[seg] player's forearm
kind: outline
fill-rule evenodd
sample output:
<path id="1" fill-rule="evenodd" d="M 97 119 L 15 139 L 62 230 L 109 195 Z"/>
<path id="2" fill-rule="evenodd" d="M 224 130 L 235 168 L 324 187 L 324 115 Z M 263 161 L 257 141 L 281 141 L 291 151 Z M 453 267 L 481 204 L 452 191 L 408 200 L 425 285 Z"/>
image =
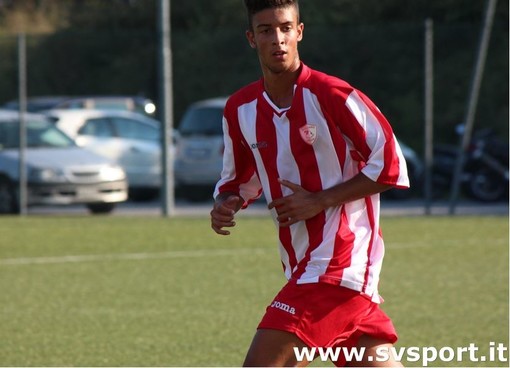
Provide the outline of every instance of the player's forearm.
<path id="1" fill-rule="evenodd" d="M 359 173 L 351 179 L 345 182 L 317 193 L 317 199 L 324 209 L 340 205 L 366 197 L 378 193 L 385 191 L 393 187 L 390 185 L 377 183 L 367 177 L 363 174 Z"/>

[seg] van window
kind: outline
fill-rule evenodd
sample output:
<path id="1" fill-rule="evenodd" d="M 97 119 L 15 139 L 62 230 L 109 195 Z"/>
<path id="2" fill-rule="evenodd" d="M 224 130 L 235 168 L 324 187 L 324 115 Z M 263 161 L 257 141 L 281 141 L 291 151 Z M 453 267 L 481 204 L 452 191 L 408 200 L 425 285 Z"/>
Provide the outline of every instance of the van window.
<path id="1" fill-rule="evenodd" d="M 139 121 L 126 118 L 118 117 L 113 117 L 112 120 L 116 130 L 118 137 L 122 138 L 133 139 L 137 139 L 156 142 L 159 141 L 160 133 L 160 129 L 154 126 L 140 122 Z"/>
<path id="2" fill-rule="evenodd" d="M 179 127 L 180 134 L 183 136 L 190 135 L 223 135 L 222 128 L 223 107 L 204 107 L 198 108 L 194 108 L 190 108 L 185 114 Z"/>

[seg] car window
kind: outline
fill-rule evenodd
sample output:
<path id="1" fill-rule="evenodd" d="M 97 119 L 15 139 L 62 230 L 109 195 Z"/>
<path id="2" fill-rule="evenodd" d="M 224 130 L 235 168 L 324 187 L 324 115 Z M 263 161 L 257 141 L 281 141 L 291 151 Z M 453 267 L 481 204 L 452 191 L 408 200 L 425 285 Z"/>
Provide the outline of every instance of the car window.
<path id="1" fill-rule="evenodd" d="M 0 123 L 0 148 L 4 149 L 13 148 L 19 147 L 19 122 L 9 122 L 7 123 Z"/>
<path id="2" fill-rule="evenodd" d="M 200 108 L 191 108 L 187 110 L 179 127 L 180 135 L 193 135 L 197 134 L 204 135 L 222 135 L 222 124 L 223 108 L 219 107 L 202 107 Z"/>
<path id="3" fill-rule="evenodd" d="M 70 138 L 57 128 L 49 123 L 43 122 L 29 122 L 27 126 L 27 143 L 28 147 L 67 147 L 75 145 L 71 138 Z"/>
<path id="4" fill-rule="evenodd" d="M 78 134 L 81 135 L 88 135 L 98 137 L 107 138 L 115 136 L 115 132 L 111 121 L 107 118 L 94 118 L 86 121 L 86 123 L 79 129 Z"/>
<path id="5" fill-rule="evenodd" d="M 74 141 L 66 135 L 47 120 L 28 120 L 26 124 L 26 135 L 27 147 L 67 147 L 74 146 Z M 0 123 L 0 149 L 14 148 L 18 148 L 20 143 L 19 136 L 19 121 L 11 121 L 13 122 Z"/>
<path id="6" fill-rule="evenodd" d="M 83 101 L 79 100 L 70 100 L 72 101 L 67 101 L 59 104 L 55 107 L 58 108 L 69 109 L 78 108 L 82 108 L 85 106 Z"/>
<path id="7" fill-rule="evenodd" d="M 112 119 L 118 137 L 125 138 L 134 139 L 138 139 L 152 141 L 159 141 L 159 128 L 148 124 L 143 123 L 139 121 L 126 118 L 116 117 Z"/>
<path id="8" fill-rule="evenodd" d="M 93 106 L 93 108 L 97 109 L 114 110 L 131 110 L 129 104 L 124 100 L 92 100 Z"/>

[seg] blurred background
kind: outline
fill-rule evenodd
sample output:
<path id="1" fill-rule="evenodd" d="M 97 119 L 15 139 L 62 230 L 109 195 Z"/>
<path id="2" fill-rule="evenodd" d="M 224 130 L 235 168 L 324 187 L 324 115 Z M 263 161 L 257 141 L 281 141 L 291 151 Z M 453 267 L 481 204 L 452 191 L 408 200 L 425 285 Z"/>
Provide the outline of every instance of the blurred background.
<path id="1" fill-rule="evenodd" d="M 369 95 L 383 111 L 391 122 L 398 136 L 418 151 L 422 151 L 424 84 L 424 20 L 430 17 L 434 22 L 435 78 L 435 140 L 447 142 L 455 140 L 455 126 L 463 121 L 481 30 L 485 1 L 447 0 L 367 0 L 301 1 L 301 8 L 305 29 L 305 37 L 300 47 L 302 59 L 310 66 L 341 77 Z M 140 95 L 158 101 L 157 70 L 157 19 L 156 0 L 0 0 L 0 104 L 17 98 L 17 56 L 16 33 L 27 32 L 28 96 L 53 95 Z M 177 125 L 186 107 L 195 100 L 226 95 L 260 76 L 257 58 L 244 40 L 245 14 L 242 0 L 172 1 L 172 37 L 174 80 L 174 120 Z M 481 90 L 475 125 L 494 128 L 501 136 L 508 137 L 508 1 L 499 1 L 497 7 Z"/>
<path id="2" fill-rule="evenodd" d="M 301 59 L 308 65 L 346 80 L 369 96 L 379 107 L 390 121 L 398 138 L 423 159 L 424 152 L 425 20 L 432 19 L 434 28 L 434 144 L 458 145 L 459 137 L 456 127 L 465 119 L 487 1 L 445 0 L 338 0 L 322 1 L 300 0 L 302 20 L 305 24 L 305 37 L 300 46 Z M 47 96 L 132 96 L 156 102 L 160 101 L 158 81 L 158 0 L 0 0 L 0 106 L 16 100 L 18 96 L 18 33 L 25 33 L 27 48 L 27 81 L 28 97 Z M 242 86 L 260 77 L 258 59 L 245 40 L 246 19 L 243 2 L 239 0 L 171 1 L 174 127 L 178 128 L 188 107 L 196 101 L 228 95 Z M 509 134 L 509 42 L 508 1 L 498 1 L 496 9 L 474 124 L 474 130 L 488 129 L 507 145 Z M 152 117 L 162 120 L 157 109 L 149 112 Z"/>

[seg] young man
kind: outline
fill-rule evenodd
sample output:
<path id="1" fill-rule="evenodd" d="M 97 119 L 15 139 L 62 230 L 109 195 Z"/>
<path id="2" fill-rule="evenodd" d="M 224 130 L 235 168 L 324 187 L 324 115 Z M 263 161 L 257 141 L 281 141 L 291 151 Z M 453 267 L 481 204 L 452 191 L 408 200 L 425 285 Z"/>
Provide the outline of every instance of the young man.
<path id="1" fill-rule="evenodd" d="M 228 228 L 235 226 L 234 215 L 264 193 L 271 213 L 279 232 L 279 249 L 287 283 L 268 307 L 255 335 L 245 360 L 244 366 L 270 366 L 307 365 L 307 361 L 299 362 L 293 347 L 357 347 L 366 349 L 363 359 L 347 362 L 342 358 L 334 364 L 400 366 L 387 352 L 397 338 L 392 322 L 379 308 L 380 298 L 377 288 L 384 251 L 382 236 L 379 226 L 379 193 L 393 187 L 408 187 L 406 164 L 389 124 L 376 106 L 362 93 L 340 79 L 312 70 L 300 61 L 297 44 L 302 40 L 304 26 L 299 20 L 298 0 L 245 0 L 249 18 L 248 43 L 257 51 L 263 78 L 243 88 L 230 97 L 225 108 L 223 122 L 225 146 L 223 171 L 215 191 L 215 203 L 211 213 L 212 228 L 218 234 L 229 235 Z"/>

